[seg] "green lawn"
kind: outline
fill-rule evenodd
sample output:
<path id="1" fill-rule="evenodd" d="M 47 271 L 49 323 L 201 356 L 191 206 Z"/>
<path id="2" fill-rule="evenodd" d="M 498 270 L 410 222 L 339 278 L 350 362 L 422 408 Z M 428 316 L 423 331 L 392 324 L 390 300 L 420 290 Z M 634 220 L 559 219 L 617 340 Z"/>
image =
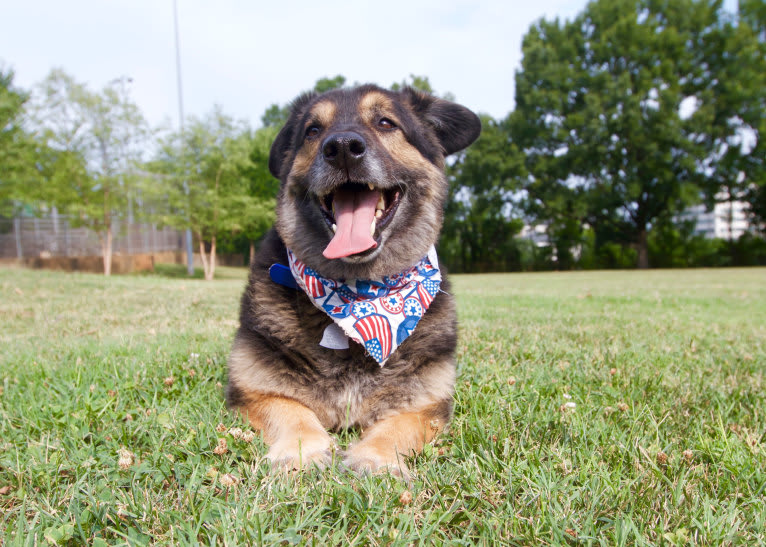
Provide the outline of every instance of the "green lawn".
<path id="1" fill-rule="evenodd" d="M 247 443 L 233 427 L 248 428 L 225 410 L 222 394 L 228 348 L 235 330 L 245 270 L 223 269 L 218 281 L 185 280 L 168 269 L 157 275 L 106 277 L 0 268 L 0 545 L 53 543 L 66 544 L 412 544 L 766 544 L 766 269 L 749 269 L 630 272 L 594 272 L 452 276 L 462 324 L 455 415 L 450 432 L 410 463 L 415 478 L 410 486 L 388 476 L 356 477 L 336 469 L 285 476 L 269 472 L 260 438 Z M 218 455 L 219 438 L 227 441 L 227 452 Z M 341 435 L 342 446 L 354 437 Z"/>

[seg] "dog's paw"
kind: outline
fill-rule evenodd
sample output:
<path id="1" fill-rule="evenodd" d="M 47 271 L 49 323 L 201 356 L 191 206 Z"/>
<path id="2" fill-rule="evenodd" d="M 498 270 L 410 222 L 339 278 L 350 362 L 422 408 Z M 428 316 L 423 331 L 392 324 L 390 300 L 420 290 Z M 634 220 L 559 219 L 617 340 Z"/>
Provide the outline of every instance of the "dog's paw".
<path id="1" fill-rule="evenodd" d="M 331 464 L 334 447 L 331 437 L 327 435 L 317 435 L 305 437 L 285 439 L 272 444 L 265 457 L 271 462 L 272 469 L 288 472 L 308 469 L 314 467 L 323 469 Z"/>
<path id="2" fill-rule="evenodd" d="M 392 450 L 388 453 L 382 453 L 369 447 L 365 447 L 360 444 L 349 449 L 343 456 L 342 464 L 347 468 L 356 473 L 363 475 L 388 473 L 409 482 L 411 481 L 411 476 L 409 470 L 404 462 L 404 456 L 397 454 Z"/>

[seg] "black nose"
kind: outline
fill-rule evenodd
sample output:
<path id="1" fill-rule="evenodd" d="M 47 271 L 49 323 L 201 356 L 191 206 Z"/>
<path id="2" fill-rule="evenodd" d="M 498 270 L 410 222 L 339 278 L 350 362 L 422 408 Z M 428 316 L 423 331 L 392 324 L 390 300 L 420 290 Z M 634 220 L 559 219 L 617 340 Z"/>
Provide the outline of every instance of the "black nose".
<path id="1" fill-rule="evenodd" d="M 334 167 L 341 169 L 348 168 L 360 163 L 366 152 L 366 143 L 363 137 L 357 133 L 349 131 L 332 134 L 327 137 L 322 144 L 322 150 L 325 161 Z"/>

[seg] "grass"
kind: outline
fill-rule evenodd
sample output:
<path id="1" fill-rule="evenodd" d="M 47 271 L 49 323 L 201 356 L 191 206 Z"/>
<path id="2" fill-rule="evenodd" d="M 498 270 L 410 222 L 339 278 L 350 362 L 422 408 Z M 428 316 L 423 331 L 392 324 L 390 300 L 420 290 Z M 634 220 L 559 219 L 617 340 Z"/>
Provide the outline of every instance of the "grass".
<path id="1" fill-rule="evenodd" d="M 766 269 L 520 274 L 452 277 L 462 325 L 455 415 L 450 432 L 410 462 L 415 478 L 410 486 L 388 476 L 356 477 L 336 469 L 286 476 L 269 473 L 261 440 L 245 442 L 233 427 L 248 428 L 225 410 L 222 396 L 227 352 L 235 329 L 245 270 L 221 269 L 221 279 L 211 283 L 165 275 L 112 277 L 7 269 L 0 272 L 0 544 L 315 544 L 766 544 Z M 215 454 L 219 439 L 226 439 L 227 452 Z M 354 435 L 341 435 L 342 445 Z"/>

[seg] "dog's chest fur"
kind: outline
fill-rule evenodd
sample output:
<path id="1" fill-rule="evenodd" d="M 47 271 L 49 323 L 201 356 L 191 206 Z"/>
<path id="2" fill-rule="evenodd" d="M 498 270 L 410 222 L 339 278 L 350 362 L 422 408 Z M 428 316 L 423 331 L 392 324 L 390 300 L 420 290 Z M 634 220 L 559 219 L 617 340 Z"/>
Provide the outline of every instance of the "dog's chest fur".
<path id="1" fill-rule="evenodd" d="M 449 395 L 454 377 L 454 364 L 447 358 L 442 368 L 438 363 L 452 352 L 456 341 L 456 330 L 453 301 L 449 294 L 439 293 L 415 331 L 397 350 L 382 367 L 367 355 L 363 346 L 351 340 L 347 350 L 328 349 L 319 345 L 324 329 L 333 321 L 313 305 L 305 293 L 275 283 L 269 278 L 268 269 L 273 263 L 286 263 L 286 250 L 273 230 L 266 238 L 251 269 L 249 285 L 242 298 L 240 318 L 241 328 L 230 361 L 229 404 L 238 404 L 242 391 L 274 392 L 303 401 L 314 409 L 320 421 L 326 428 L 337 429 L 354 426 L 364 427 L 384 417 L 389 410 L 403 404 L 417 406 L 418 400 L 432 397 L 442 391 Z"/>

